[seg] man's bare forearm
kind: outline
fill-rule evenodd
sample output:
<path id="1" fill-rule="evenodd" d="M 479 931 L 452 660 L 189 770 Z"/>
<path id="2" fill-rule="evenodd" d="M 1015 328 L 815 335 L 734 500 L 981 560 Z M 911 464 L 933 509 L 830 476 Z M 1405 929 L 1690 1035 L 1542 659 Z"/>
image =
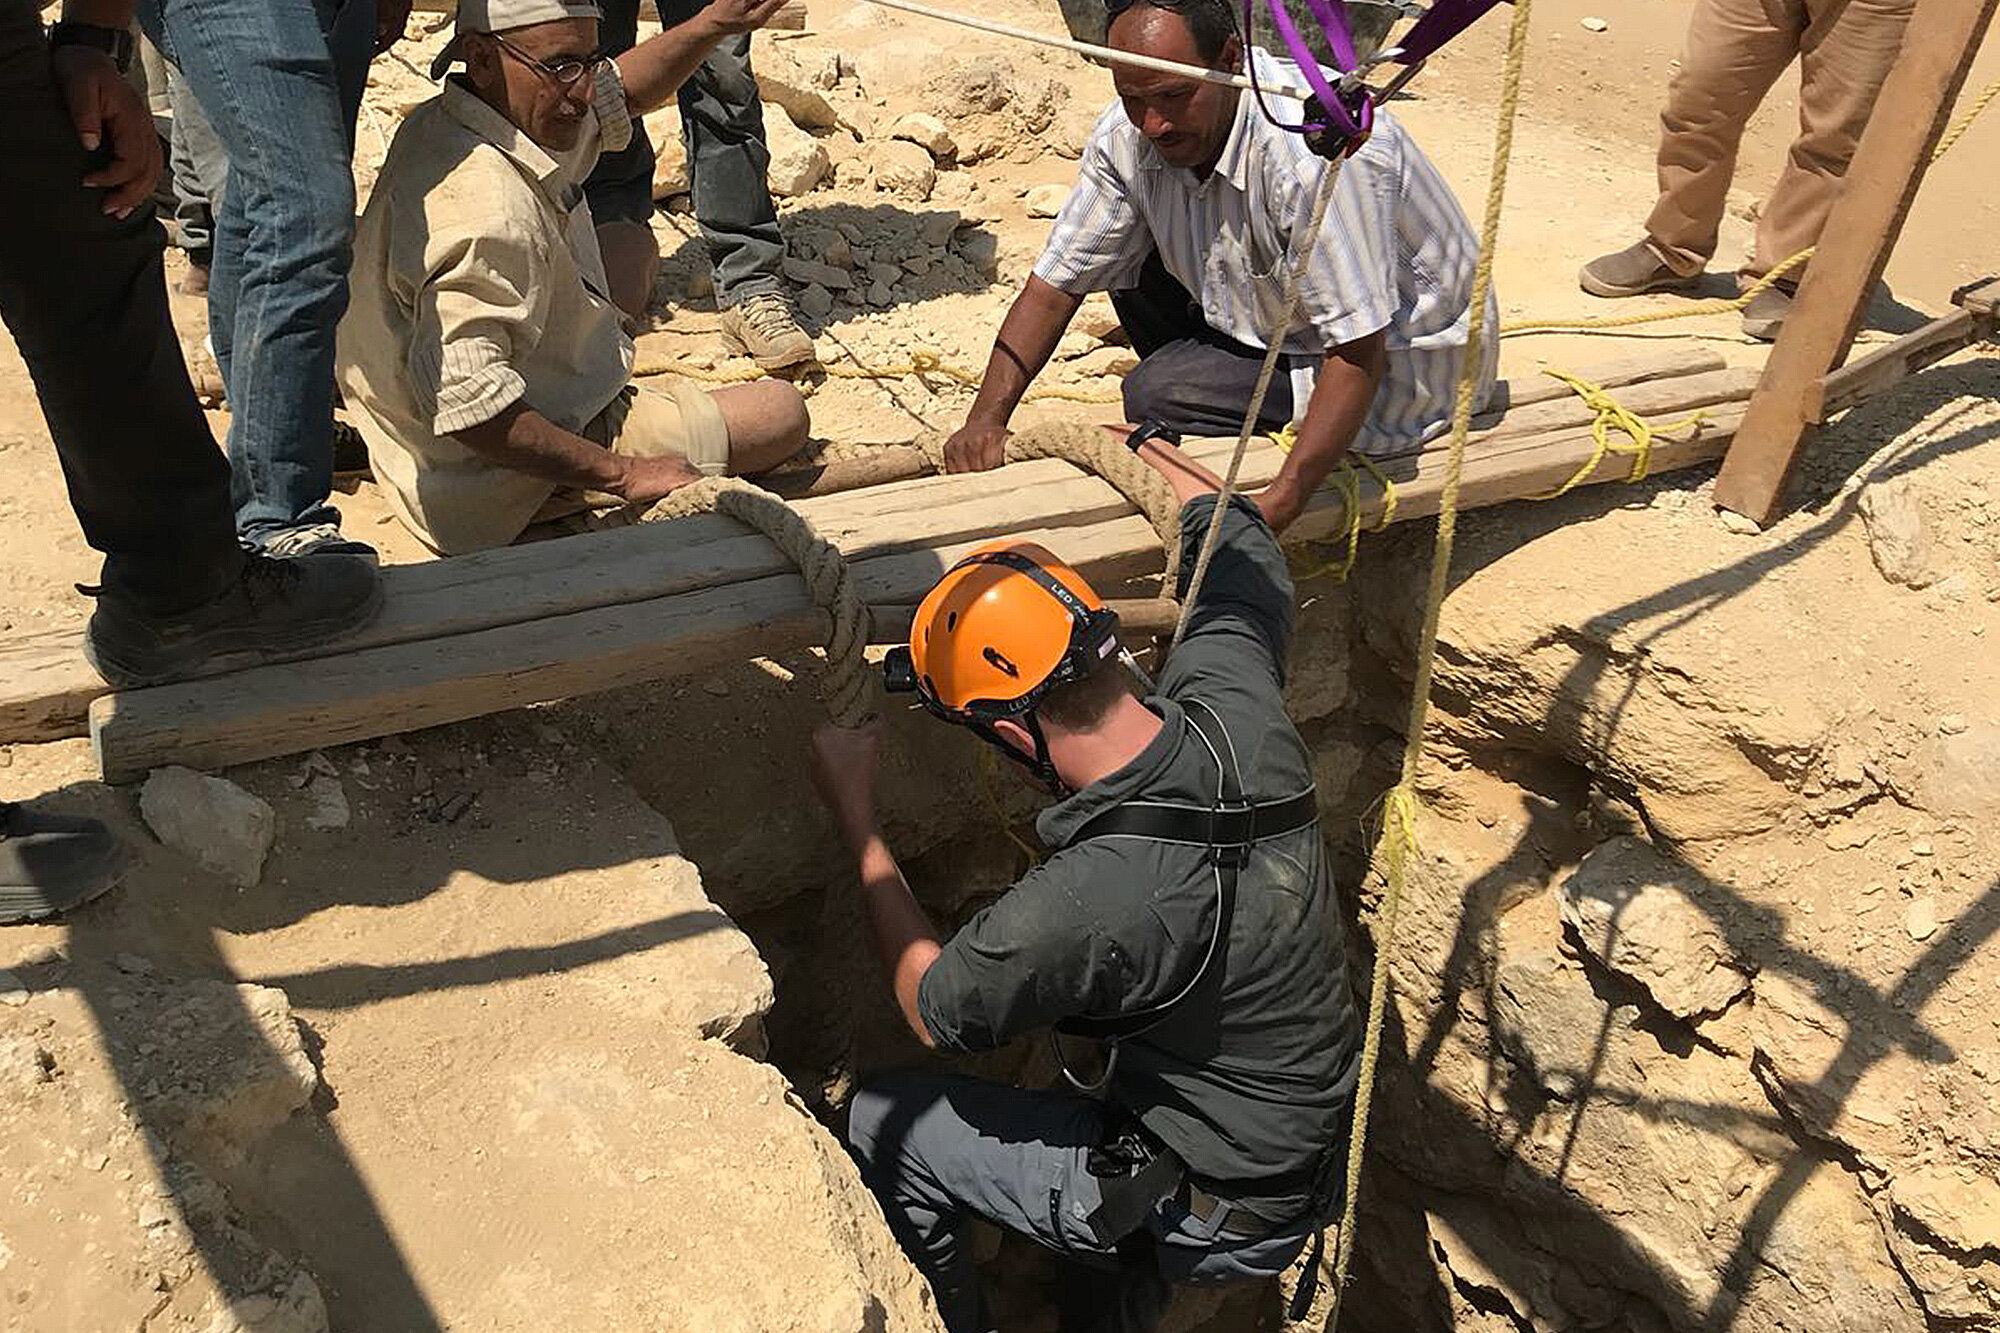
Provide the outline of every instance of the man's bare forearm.
<path id="1" fill-rule="evenodd" d="M 727 33 L 704 12 L 698 12 L 685 21 L 667 29 L 614 59 L 630 106 L 635 113 L 647 113 L 667 103 Z"/>
<path id="2" fill-rule="evenodd" d="M 1349 450 L 1368 416 L 1386 367 L 1386 340 L 1379 332 L 1330 350 L 1323 363 L 1305 413 L 1298 425 L 1294 446 L 1277 476 L 1258 499 L 1274 529 L 1289 525 L 1343 454 Z"/>
<path id="3" fill-rule="evenodd" d="M 1045 365 L 1083 300 L 1031 275 L 1001 326 L 975 401 L 968 413 L 968 420 L 1004 426 L 1032 381 Z"/>
<path id="4" fill-rule="evenodd" d="M 856 847 L 858 871 L 877 951 L 888 971 L 895 998 L 912 1032 L 927 1048 L 935 1044 L 920 1015 L 917 998 L 923 977 L 942 950 L 930 921 L 914 897 L 893 856 L 879 834 L 863 835 Z"/>
<path id="5" fill-rule="evenodd" d="M 482 424 L 456 432 L 453 437 L 493 463 L 574 489 L 619 494 L 626 478 L 627 464 L 619 455 L 559 426 L 523 403 L 516 402 Z"/>

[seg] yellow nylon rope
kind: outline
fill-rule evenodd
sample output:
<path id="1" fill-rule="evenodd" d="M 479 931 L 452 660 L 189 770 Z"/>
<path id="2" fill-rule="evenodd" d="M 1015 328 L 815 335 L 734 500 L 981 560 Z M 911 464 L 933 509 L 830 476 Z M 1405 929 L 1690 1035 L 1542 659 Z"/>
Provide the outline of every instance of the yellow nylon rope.
<path id="1" fill-rule="evenodd" d="M 1543 372 L 1571 387 L 1597 414 L 1592 426 L 1594 452 L 1566 481 L 1551 491 L 1530 498 L 1551 499 L 1561 496 L 1590 478 L 1608 454 L 1630 456 L 1633 461 L 1625 481 L 1638 483 L 1648 475 L 1654 436 L 1697 430 L 1709 413 L 1701 408 L 1679 421 L 1663 425 L 1654 425 L 1622 405 L 1601 385 L 1552 367 Z M 1631 439 L 1629 444 L 1615 441 L 1610 434 L 1614 428 Z"/>
<path id="2" fill-rule="evenodd" d="M 1345 1172 L 1345 1196 L 1336 1249 L 1331 1308 L 1325 1328 L 1335 1329 L 1354 1250 L 1354 1227 L 1389 986 L 1391 958 L 1409 867 L 1416 857 L 1416 778 L 1423 750 L 1438 636 L 1453 550 L 1464 459 L 1487 331 L 1486 313 L 1519 101 L 1532 0 L 1516 0 L 1508 41 L 1478 262 L 1474 275 L 1469 335 L 1459 379 L 1422 628 L 1417 648 L 1416 669 L 1400 779 L 1384 800 L 1384 826 L 1376 851 L 1384 860 L 1385 890 L 1374 924 L 1375 954 Z"/>
<path id="3" fill-rule="evenodd" d="M 1342 552 L 1319 561 L 1295 556 L 1290 564 L 1294 579 L 1300 581 L 1323 577 L 1344 581 L 1358 559 L 1359 539 L 1364 529 L 1360 471 L 1354 465 L 1355 458 L 1383 490 L 1383 509 L 1376 523 L 1368 530 L 1379 531 L 1387 528 L 1394 520 L 1399 498 L 1395 484 L 1367 454 L 1351 452 L 1338 459 L 1339 468 L 1330 478 L 1342 500 L 1342 534 L 1328 543 L 1309 542 L 1304 545 L 1308 550 L 1332 545 L 1345 548 Z M 1268 437 L 1282 450 L 1289 453 L 1296 444 L 1296 423 L 1289 423 Z"/>

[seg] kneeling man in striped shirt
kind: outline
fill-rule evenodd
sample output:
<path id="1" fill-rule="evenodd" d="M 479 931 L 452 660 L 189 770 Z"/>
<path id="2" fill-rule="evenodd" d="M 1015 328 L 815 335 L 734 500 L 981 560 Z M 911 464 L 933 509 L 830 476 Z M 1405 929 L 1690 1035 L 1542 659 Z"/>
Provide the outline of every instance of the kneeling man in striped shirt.
<path id="1" fill-rule="evenodd" d="M 1305 234 L 1324 173 L 1335 167 L 1309 150 L 1303 136 L 1270 123 L 1253 94 L 1178 74 L 1114 65 L 1117 99 L 1094 127 L 1074 186 L 1035 269 L 1002 325 L 976 401 L 945 451 L 952 471 L 998 467 L 1011 414 L 1088 293 L 1106 290 L 1141 362 L 1124 383 L 1124 410 L 1132 422 L 1154 421 L 1189 435 L 1234 435 L 1241 427 L 1298 247 L 1309 247 L 1297 316 L 1283 332 L 1283 355 L 1259 416 L 1260 430 L 1296 424 L 1296 445 L 1278 477 L 1256 498 L 1274 530 L 1288 526 L 1341 455 L 1352 447 L 1378 458 L 1413 451 L 1446 428 L 1468 329 L 1477 238 L 1447 184 L 1393 116 L 1378 109 L 1371 137 L 1343 162 L 1318 235 Z M 1232 73 L 1247 69 L 1231 0 L 1108 0 L 1110 47 Z M 1253 48 L 1246 53 L 1275 116 L 1296 124 L 1303 107 L 1267 90 L 1303 82 L 1291 65 Z M 1480 371 L 1479 402 L 1491 391 L 1498 347 L 1489 337 Z"/>

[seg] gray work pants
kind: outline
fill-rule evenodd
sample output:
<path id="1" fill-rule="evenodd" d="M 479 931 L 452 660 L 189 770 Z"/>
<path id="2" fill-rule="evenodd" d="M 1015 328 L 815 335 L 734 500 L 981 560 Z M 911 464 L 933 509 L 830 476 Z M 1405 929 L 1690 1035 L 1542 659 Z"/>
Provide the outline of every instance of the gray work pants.
<path id="1" fill-rule="evenodd" d="M 1150 1328 L 1164 1309 L 1168 1284 L 1203 1285 L 1268 1278 L 1283 1272 L 1309 1241 L 1310 1231 L 1300 1229 L 1249 1240 L 1217 1237 L 1228 1211 L 1203 1221 L 1173 1198 L 1154 1206 L 1140 1233 L 1115 1248 L 1099 1242 L 1086 1220 L 1102 1201 L 1102 1181 L 1088 1170 L 1087 1159 L 1103 1135 L 1105 1106 L 1093 1099 L 1064 1092 L 1025 1090 L 964 1076 L 920 1070 L 874 1077 L 857 1092 L 850 1106 L 849 1140 L 899 1242 L 930 1282 L 949 1333 L 988 1333 L 965 1229 L 975 1217 L 1036 1241 L 1083 1268 L 1113 1273 L 1110 1281 L 1095 1273 L 1071 1285 L 1080 1308 L 1065 1311 L 1065 1328 L 1136 1330 Z"/>

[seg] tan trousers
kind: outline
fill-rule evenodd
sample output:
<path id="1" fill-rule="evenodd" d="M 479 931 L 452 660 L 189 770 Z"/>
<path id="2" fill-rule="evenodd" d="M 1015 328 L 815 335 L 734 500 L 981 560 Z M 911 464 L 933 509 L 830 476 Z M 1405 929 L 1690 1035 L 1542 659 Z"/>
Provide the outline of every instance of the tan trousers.
<path id="1" fill-rule="evenodd" d="M 1758 220 L 1754 250 L 1741 269 L 1752 280 L 1817 241 L 1881 86 L 1897 54 L 1914 0 L 1697 0 L 1680 66 L 1669 87 L 1658 157 L 1659 199 L 1647 223 L 1648 236 L 1667 264 L 1685 275 L 1700 271 L 1713 255 L 1742 136 L 1751 115 L 1793 58 L 1801 59 L 1800 131 Z M 1804 270 L 1795 268 L 1784 281 L 1795 282 Z"/>

